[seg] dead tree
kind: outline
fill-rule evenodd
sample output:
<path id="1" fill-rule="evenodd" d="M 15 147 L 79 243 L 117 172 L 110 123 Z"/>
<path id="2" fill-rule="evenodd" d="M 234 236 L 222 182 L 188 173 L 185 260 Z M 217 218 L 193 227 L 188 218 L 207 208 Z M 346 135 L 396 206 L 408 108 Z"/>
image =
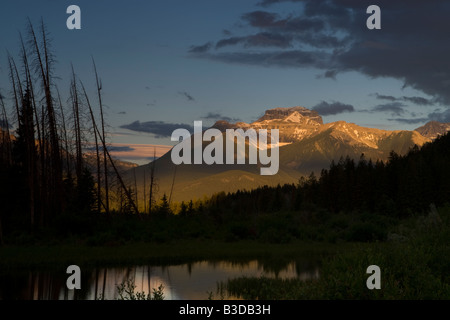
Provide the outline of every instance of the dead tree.
<path id="1" fill-rule="evenodd" d="M 47 194 L 48 210 L 49 216 L 54 215 L 62 210 L 63 197 L 62 178 L 62 167 L 56 117 L 52 93 L 52 66 L 53 60 L 52 55 L 49 49 L 50 47 L 48 36 L 43 20 L 41 22 L 41 43 L 39 43 L 31 21 L 28 19 L 28 29 L 30 36 L 30 42 L 37 74 L 41 81 L 41 87 L 44 93 L 45 99 L 45 119 L 47 123 L 42 122 L 42 126 L 48 130 L 49 140 L 49 146 L 48 173 L 48 187 Z M 49 191 L 51 189 L 51 195 Z"/>
<path id="2" fill-rule="evenodd" d="M 1 144 L 2 148 L 1 153 L 1 164 L 7 167 L 9 167 L 12 163 L 12 155 L 11 151 L 12 151 L 10 131 L 9 130 L 9 123 L 3 98 L 2 94 L 0 92 L 0 102 L 2 118 L 3 126 L 1 134 L 2 134 L 2 139 Z"/>
<path id="3" fill-rule="evenodd" d="M 93 64 L 96 80 L 97 94 L 98 96 L 99 104 L 101 119 L 102 132 L 101 133 L 102 139 L 100 140 L 105 141 L 106 141 L 105 130 L 104 120 L 103 107 L 101 95 L 102 86 L 100 81 L 98 75 L 95 62 L 93 58 L 92 59 Z M 107 151 L 104 145 L 103 152 L 104 171 L 105 187 L 105 198 L 106 212 L 108 215 L 110 210 L 109 207 L 109 193 L 108 176 L 107 155 Z"/>
<path id="4" fill-rule="evenodd" d="M 71 92 L 71 96 L 74 122 L 75 140 L 76 163 L 75 168 L 76 173 L 77 181 L 81 180 L 82 171 L 83 167 L 83 158 L 81 129 L 80 116 L 80 107 L 79 94 L 77 85 L 77 81 L 74 70 L 72 64 L 72 71 Z"/>
<path id="5" fill-rule="evenodd" d="M 57 92 L 58 100 L 60 108 L 61 115 L 62 121 L 62 134 L 64 138 L 64 146 L 65 144 L 64 152 L 62 152 L 62 157 L 64 157 L 66 161 L 66 171 L 67 177 L 70 181 L 71 180 L 71 176 L 70 153 L 68 141 L 68 137 L 67 132 L 65 119 L 64 110 L 61 100 L 61 97 L 58 88 L 56 88 Z"/>
<path id="6" fill-rule="evenodd" d="M 149 214 L 151 214 L 152 213 L 153 197 L 155 181 L 155 167 L 156 151 L 154 147 L 154 153 L 152 162 L 150 165 L 150 177 L 149 204 Z"/>
<path id="7" fill-rule="evenodd" d="M 135 213 L 139 215 L 139 211 L 134 201 L 132 196 L 124 182 L 106 146 L 106 142 L 99 129 L 96 123 L 94 118 L 92 118 L 93 125 L 93 129 L 97 132 L 99 138 L 102 144 L 103 149 L 107 156 L 109 161 L 111 164 L 118 180 L 125 194 Z M 92 109 L 89 103 L 88 104 L 88 108 L 89 108 L 91 113 L 92 113 Z"/>
<path id="8" fill-rule="evenodd" d="M 87 94 L 84 86 L 82 82 L 81 84 L 82 88 L 89 110 L 94 131 L 95 146 L 96 152 L 97 177 L 97 212 L 100 213 L 101 211 L 101 202 L 102 204 L 101 197 L 101 168 L 100 170 L 101 165 L 99 149 L 98 138 L 97 132 L 95 129 L 95 119 L 90 102 L 89 98 Z"/>
<path id="9" fill-rule="evenodd" d="M 136 170 L 137 169 L 133 168 L 134 178 L 134 182 L 135 194 L 136 192 L 135 197 L 135 199 L 137 208 L 139 208 L 138 193 L 137 185 Z"/>
<path id="10" fill-rule="evenodd" d="M 175 166 L 174 171 L 173 178 L 172 182 L 171 187 L 169 198 L 169 199 L 168 203 L 170 207 L 173 191 L 173 190 L 175 182 L 177 167 L 178 166 Z"/>

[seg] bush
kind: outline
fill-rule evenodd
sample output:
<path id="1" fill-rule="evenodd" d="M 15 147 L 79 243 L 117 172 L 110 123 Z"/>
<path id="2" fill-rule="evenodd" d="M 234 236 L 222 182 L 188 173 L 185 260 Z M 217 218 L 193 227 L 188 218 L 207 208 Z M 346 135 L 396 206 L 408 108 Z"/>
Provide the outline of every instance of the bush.
<path id="1" fill-rule="evenodd" d="M 379 240 L 385 240 L 387 236 L 387 232 L 386 229 L 379 226 L 373 223 L 367 222 L 358 222 L 350 227 L 346 233 L 345 237 L 347 241 L 366 242 L 374 241 Z"/>

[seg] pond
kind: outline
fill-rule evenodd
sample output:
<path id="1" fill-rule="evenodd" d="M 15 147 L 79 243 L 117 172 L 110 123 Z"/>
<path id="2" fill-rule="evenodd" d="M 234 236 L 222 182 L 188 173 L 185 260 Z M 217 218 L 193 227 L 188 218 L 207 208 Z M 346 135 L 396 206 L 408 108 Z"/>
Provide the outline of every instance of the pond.
<path id="1" fill-rule="evenodd" d="M 214 299 L 233 299 L 237 297 L 223 295 L 218 293 L 218 283 L 242 276 L 253 277 L 263 276 L 277 278 L 299 278 L 303 280 L 319 278 L 319 266 L 316 262 L 304 261 L 297 261 L 268 263 L 256 260 L 242 262 L 222 261 L 201 261 L 177 265 L 155 266 L 136 266 L 99 268 L 88 270 L 81 270 L 81 290 L 67 290 L 66 281 L 70 275 L 64 272 L 36 271 L 0 276 L 0 299 L 43 300 L 93 300 L 100 297 L 109 300 L 119 299 L 118 286 L 128 280 L 135 284 L 135 292 L 151 293 L 161 285 L 163 286 L 164 300 L 206 300 L 212 292 Z"/>

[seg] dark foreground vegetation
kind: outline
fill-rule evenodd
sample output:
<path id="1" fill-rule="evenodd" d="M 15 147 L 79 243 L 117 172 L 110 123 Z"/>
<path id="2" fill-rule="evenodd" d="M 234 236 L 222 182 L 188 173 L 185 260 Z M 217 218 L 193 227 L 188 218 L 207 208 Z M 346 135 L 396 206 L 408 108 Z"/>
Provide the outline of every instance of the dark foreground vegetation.
<path id="1" fill-rule="evenodd" d="M 438 211 L 439 220 L 433 212 L 426 216 L 405 220 L 397 228 L 398 233 L 392 235 L 388 242 L 383 242 L 360 244 L 355 247 L 339 251 L 339 254 L 331 255 L 323 260 L 319 279 L 305 281 L 298 279 L 248 278 L 244 277 L 230 280 L 225 283 L 221 283 L 217 292 L 217 297 L 228 294 L 246 299 L 267 299 L 271 300 L 304 299 L 404 299 L 412 300 L 421 299 L 450 299 L 450 228 L 450 207 L 448 206 Z M 367 290 L 366 281 L 369 276 L 366 272 L 367 266 L 375 264 L 381 268 L 381 290 Z"/>

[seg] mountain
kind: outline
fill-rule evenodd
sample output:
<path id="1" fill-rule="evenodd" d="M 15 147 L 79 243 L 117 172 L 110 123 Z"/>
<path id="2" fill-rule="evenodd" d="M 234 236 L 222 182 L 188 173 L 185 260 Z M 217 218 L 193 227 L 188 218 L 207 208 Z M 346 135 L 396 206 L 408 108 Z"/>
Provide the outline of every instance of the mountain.
<path id="1" fill-rule="evenodd" d="M 171 159 L 171 153 L 169 152 L 150 164 L 137 167 L 125 173 L 124 178 L 127 184 L 133 187 L 135 183 L 135 176 L 138 189 L 138 196 L 140 204 L 148 200 L 149 186 L 152 165 L 154 165 L 156 185 L 157 185 L 157 199 L 161 198 L 164 193 L 169 197 L 172 192 L 172 201 L 186 201 L 198 199 L 220 192 L 233 192 L 243 188 L 249 190 L 256 187 L 265 185 L 274 186 L 278 184 L 293 183 L 297 183 L 299 178 L 303 175 L 298 171 L 287 167 L 280 166 L 278 173 L 275 175 L 260 175 L 260 169 L 261 165 L 257 164 L 239 164 L 226 164 L 222 165 L 216 164 L 209 165 L 203 164 L 195 164 L 190 165 L 186 164 L 174 165 Z M 146 183 L 146 200 L 143 195 L 144 189 L 144 180 Z"/>
<path id="2" fill-rule="evenodd" d="M 291 143 L 310 136 L 318 131 L 323 124 L 322 118 L 316 111 L 312 111 L 303 107 L 295 106 L 297 107 L 285 108 L 278 108 L 267 110 L 263 116 L 254 122 L 248 124 L 243 122 L 239 122 L 235 124 L 228 123 L 227 121 L 219 121 L 214 124 L 213 127 L 223 131 L 227 129 L 235 129 L 239 128 L 244 129 L 252 128 L 256 130 L 261 129 L 280 129 L 280 143 Z"/>
<path id="3" fill-rule="evenodd" d="M 91 152 L 87 153 L 83 154 L 84 165 L 95 175 L 97 171 L 97 161 L 96 154 L 95 154 Z M 138 166 L 139 165 L 131 162 L 120 160 L 116 158 L 112 157 L 112 159 L 116 168 L 120 173 L 125 172 Z M 113 168 L 110 162 L 108 160 L 107 162 L 108 170 L 113 177 Z M 101 153 L 100 161 L 101 165 L 101 169 L 103 170 L 103 153 Z"/>
<path id="4" fill-rule="evenodd" d="M 355 124 L 349 123 L 343 121 L 339 121 L 323 125 L 314 135 L 302 140 L 280 148 L 280 160 L 281 164 L 305 174 L 314 170 L 317 174 L 324 168 L 328 168 L 331 160 L 337 161 L 342 157 L 348 156 L 353 159 L 359 159 L 363 154 L 365 159 L 380 160 L 386 161 L 389 155 L 392 150 L 399 154 L 406 154 L 410 148 L 416 145 L 421 146 L 430 140 L 422 136 L 417 131 L 391 131 L 361 127 Z"/>
<path id="5" fill-rule="evenodd" d="M 439 136 L 444 134 L 449 131 L 450 131 L 450 123 L 442 123 L 435 121 L 431 121 L 420 127 L 416 129 L 415 130 L 425 137 L 426 137 L 432 140 L 436 139 Z"/>
<path id="6" fill-rule="evenodd" d="M 158 189 L 157 199 L 161 198 L 164 193 L 174 201 L 187 201 L 191 199 L 198 199 L 221 191 L 232 192 L 241 189 L 250 189 L 265 185 L 273 186 L 286 183 L 297 183 L 301 176 L 308 175 L 313 171 L 318 175 L 323 168 L 328 168 L 332 160 L 337 161 L 342 157 L 348 157 L 359 160 L 362 154 L 367 159 L 387 161 L 392 150 L 402 155 L 407 153 L 409 149 L 416 145 L 420 146 L 432 140 L 416 131 L 397 130 L 393 131 L 362 127 L 352 123 L 340 121 L 324 124 L 322 118 L 317 112 L 299 106 L 288 108 L 278 108 L 267 110 L 263 116 L 252 123 L 219 121 L 212 126 L 220 130 L 225 134 L 226 129 L 279 129 L 280 136 L 279 153 L 279 170 L 277 174 L 272 176 L 260 176 L 260 165 L 243 164 L 239 165 L 208 165 L 204 164 L 190 165 L 183 164 L 176 166 L 172 163 L 170 151 L 152 164 L 137 167 L 129 171 L 125 176 L 127 182 L 130 186 L 137 185 L 139 198 L 142 204 L 144 199 L 143 194 L 145 180 L 147 194 L 151 166 L 155 165 L 155 177 L 157 181 Z M 204 143 L 203 148 L 208 144 Z"/>

